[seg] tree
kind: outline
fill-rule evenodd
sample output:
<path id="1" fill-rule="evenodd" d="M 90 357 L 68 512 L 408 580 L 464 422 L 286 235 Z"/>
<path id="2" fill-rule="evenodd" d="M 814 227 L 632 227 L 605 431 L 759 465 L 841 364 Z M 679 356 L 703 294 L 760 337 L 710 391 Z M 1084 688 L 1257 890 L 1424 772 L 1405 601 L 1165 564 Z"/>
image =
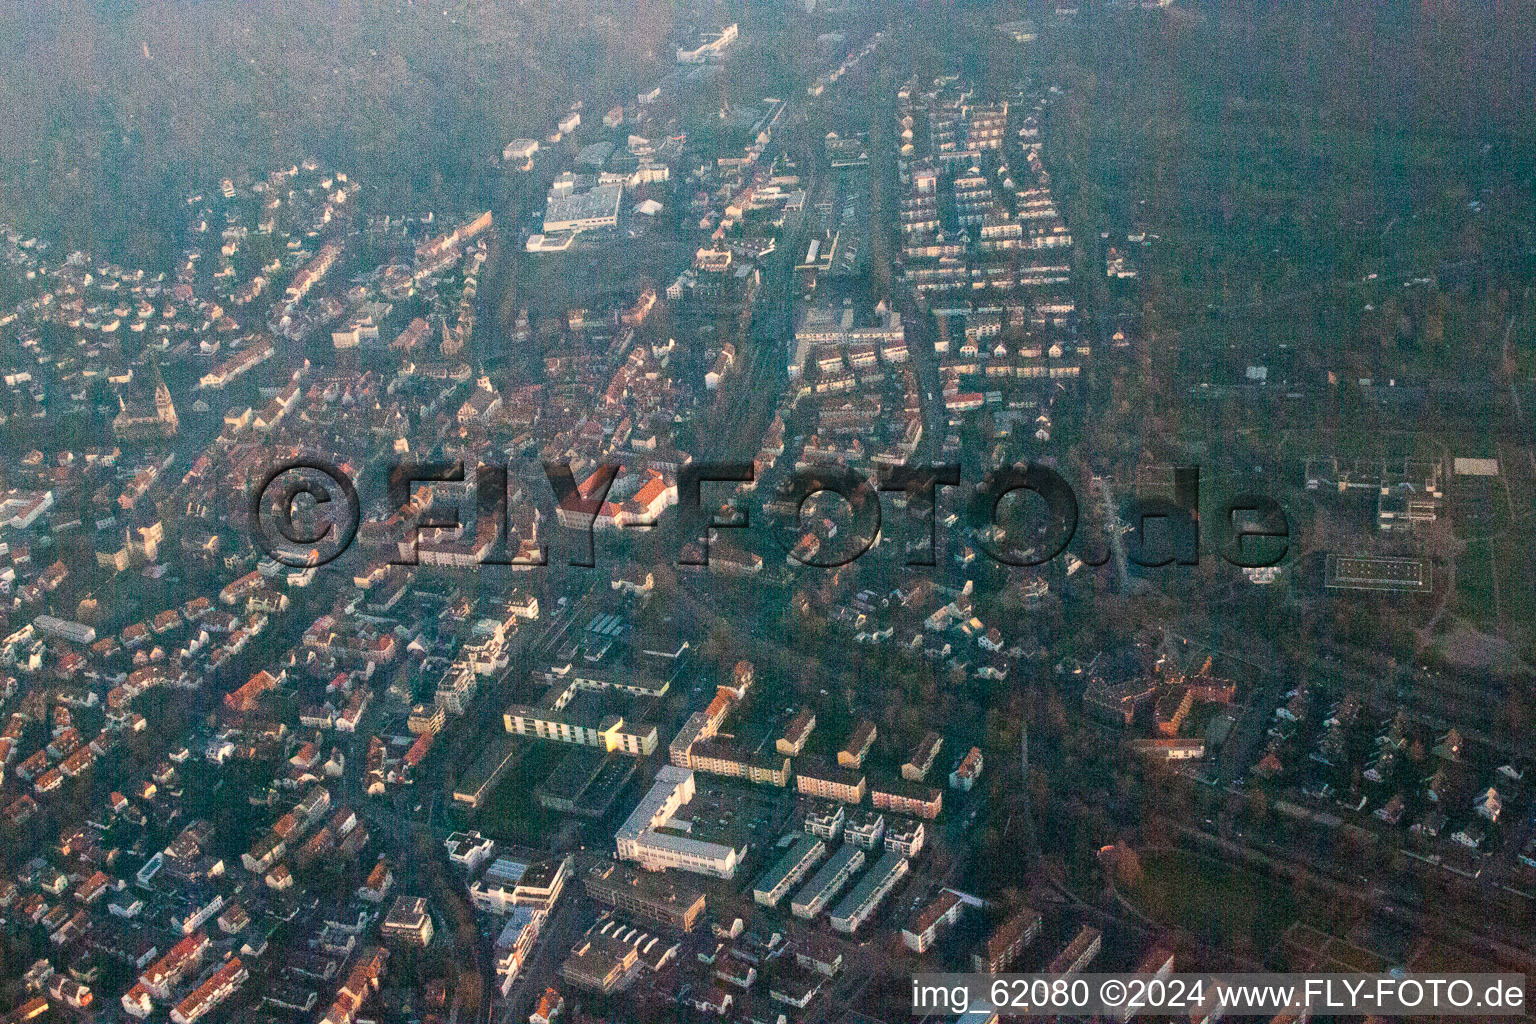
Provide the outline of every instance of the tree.
<path id="1" fill-rule="evenodd" d="M 1133 889 L 1139 885 L 1144 876 L 1138 855 L 1122 840 L 1100 850 L 1099 859 L 1101 865 L 1113 883 L 1118 886 Z"/>

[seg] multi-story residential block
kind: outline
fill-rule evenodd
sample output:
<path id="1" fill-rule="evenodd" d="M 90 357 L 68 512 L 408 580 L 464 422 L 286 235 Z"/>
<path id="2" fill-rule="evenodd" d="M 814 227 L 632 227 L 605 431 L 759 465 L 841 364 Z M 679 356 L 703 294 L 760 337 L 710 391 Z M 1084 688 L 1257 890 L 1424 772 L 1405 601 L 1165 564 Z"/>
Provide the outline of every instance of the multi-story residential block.
<path id="1" fill-rule="evenodd" d="M 515 735 L 528 736 L 552 741 L 592 746 L 611 752 L 618 752 L 636 756 L 645 756 L 654 752 L 659 742 L 656 727 L 648 723 L 627 721 L 620 715 L 609 715 L 598 718 L 588 717 L 559 710 L 538 708 L 525 705 L 511 705 L 503 715 L 506 731 Z"/>
<path id="2" fill-rule="evenodd" d="M 941 927 L 955 923 L 961 914 L 964 904 L 956 893 L 947 889 L 940 892 L 937 897 L 922 906 L 903 929 L 902 935 L 904 944 L 914 952 L 923 953 L 931 947 Z"/>
<path id="3" fill-rule="evenodd" d="M 222 966 L 196 989 L 172 1009 L 170 1018 L 174 1024 L 193 1024 L 237 992 L 249 978 L 249 973 L 238 956 L 234 957 Z"/>
<path id="4" fill-rule="evenodd" d="M 1050 963 L 1045 973 L 1054 974 L 1072 974 L 1083 970 L 1093 962 L 1102 946 L 1102 935 L 1099 930 L 1091 926 L 1084 925 L 1074 937 Z"/>
<path id="5" fill-rule="evenodd" d="M 837 841 L 841 836 L 845 820 L 845 809 L 840 803 L 830 805 L 820 809 L 813 809 L 807 812 L 803 825 L 804 831 L 811 835 L 817 836 L 831 842 Z"/>
<path id="6" fill-rule="evenodd" d="M 815 714 L 809 709 L 801 709 L 786 726 L 783 734 L 776 742 L 776 748 L 779 753 L 786 756 L 799 756 L 815 727 L 816 721 Z"/>
<path id="7" fill-rule="evenodd" d="M 876 740 L 877 730 L 875 723 L 864 719 L 854 727 L 847 742 L 837 755 L 839 766 L 856 769 L 862 767 L 863 761 Z"/>
<path id="8" fill-rule="evenodd" d="M 1008 918 L 993 931 L 980 951 L 972 955 L 972 970 L 978 973 L 1001 973 L 1016 963 L 1021 953 L 1039 935 L 1042 919 L 1039 913 L 1028 907 L 1023 907 Z"/>
<path id="9" fill-rule="evenodd" d="M 924 823 L 917 819 L 891 816 L 888 820 L 882 842 L 887 851 L 897 852 L 910 859 L 915 858 L 923 848 L 926 834 Z"/>
<path id="10" fill-rule="evenodd" d="M 874 783 L 871 788 L 871 796 L 874 807 L 931 820 L 937 817 L 942 807 L 942 790 L 928 785 L 901 780 Z"/>
<path id="11" fill-rule="evenodd" d="M 972 788 L 976 780 L 980 776 L 983 765 L 983 756 L 978 747 L 972 747 L 956 766 L 950 775 L 949 782 L 951 788 L 968 791 Z"/>
<path id="12" fill-rule="evenodd" d="M 922 782 L 932 767 L 942 746 L 943 740 L 936 732 L 928 732 L 920 741 L 909 758 L 901 767 L 901 774 L 904 779 L 914 782 Z"/>
<path id="13" fill-rule="evenodd" d="M 791 899 L 791 912 L 797 917 L 809 920 L 820 914 L 865 862 L 865 852 L 855 845 L 845 844 L 836 850 L 803 887 Z"/>
<path id="14" fill-rule="evenodd" d="M 825 855 L 827 847 L 824 841 L 814 836 L 802 834 L 793 841 L 784 853 L 756 882 L 753 889 L 754 900 L 765 906 L 774 907 Z"/>
<path id="15" fill-rule="evenodd" d="M 381 933 L 386 940 L 424 948 L 430 944 L 434 934 L 434 928 L 430 912 L 425 898 L 402 895 L 397 897 L 381 926 Z"/>
<path id="16" fill-rule="evenodd" d="M 861 771 L 806 757 L 795 763 L 796 788 L 798 792 L 810 796 L 853 804 L 862 803 L 867 790 L 866 778 Z"/>
<path id="17" fill-rule="evenodd" d="M 910 870 L 908 859 L 894 852 L 886 852 L 829 914 L 830 925 L 834 929 L 851 935 L 874 914 L 881 902 Z"/>
<path id="18" fill-rule="evenodd" d="M 694 770 L 743 779 L 757 784 L 787 787 L 791 775 L 791 763 L 789 758 L 781 752 L 760 751 L 751 752 L 733 743 L 714 739 L 698 741 L 691 748 L 689 760 Z"/>
<path id="19" fill-rule="evenodd" d="M 855 810 L 848 814 L 843 832 L 843 841 L 868 851 L 880 849 L 886 826 L 885 816 L 877 811 Z"/>
<path id="20" fill-rule="evenodd" d="M 433 699 L 438 708 L 456 715 L 464 715 L 471 705 L 478 690 L 478 676 L 466 661 L 454 662 L 439 682 Z"/>
<path id="21" fill-rule="evenodd" d="M 434 734 L 440 731 L 445 721 L 445 706 L 435 702 L 431 704 L 418 704 L 412 707 L 407 720 L 407 728 L 413 735 Z"/>
<path id="22" fill-rule="evenodd" d="M 139 977 L 139 983 L 149 995 L 162 1000 L 168 999 L 173 988 L 179 984 L 185 974 L 201 960 L 209 945 L 209 939 L 205 933 L 198 932 L 180 940 L 163 956 L 147 968 Z"/>
<path id="23" fill-rule="evenodd" d="M 525 906 L 513 908 L 493 945 L 492 963 L 496 976 L 496 988 L 504 998 L 519 977 L 546 919 L 546 912 L 540 908 Z"/>

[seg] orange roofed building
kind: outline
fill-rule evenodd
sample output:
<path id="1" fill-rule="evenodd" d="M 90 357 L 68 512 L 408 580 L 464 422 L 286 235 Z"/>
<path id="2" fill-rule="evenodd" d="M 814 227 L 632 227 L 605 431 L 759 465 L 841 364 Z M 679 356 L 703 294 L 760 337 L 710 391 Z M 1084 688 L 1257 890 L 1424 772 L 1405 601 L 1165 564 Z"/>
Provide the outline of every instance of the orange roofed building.
<path id="1" fill-rule="evenodd" d="M 229 711 L 242 714 L 254 711 L 259 704 L 261 696 L 277 688 L 281 681 L 279 677 L 273 675 L 265 670 L 259 670 L 245 683 L 224 697 L 224 705 Z"/>

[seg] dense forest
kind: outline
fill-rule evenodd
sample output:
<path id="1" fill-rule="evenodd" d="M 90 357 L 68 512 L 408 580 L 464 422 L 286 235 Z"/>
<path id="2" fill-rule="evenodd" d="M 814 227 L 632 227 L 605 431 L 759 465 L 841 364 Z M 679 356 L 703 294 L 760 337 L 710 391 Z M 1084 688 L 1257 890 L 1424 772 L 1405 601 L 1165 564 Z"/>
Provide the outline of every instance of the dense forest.
<path id="1" fill-rule="evenodd" d="M 671 39 L 691 21 L 780 18 L 797 5 L 767 0 L 698 5 L 676 0 L 431 0 L 0 0 L 0 217 L 70 245 L 126 255 L 172 243 L 181 199 L 215 180 L 313 156 L 365 178 L 398 210 L 406 197 L 433 202 L 486 176 L 508 138 L 541 134 L 579 92 L 606 102 L 623 102 L 670 65 Z M 1202 141 L 1171 139 L 1159 127 L 1193 119 L 1209 123 L 1221 140 L 1222 97 L 1247 96 L 1278 132 L 1360 131 L 1398 143 L 1365 155 L 1368 162 L 1408 168 L 1414 159 L 1457 159 L 1463 154 L 1418 150 L 1426 141 L 1457 147 L 1475 139 L 1498 142 L 1492 160 L 1528 159 L 1536 75 L 1536 0 L 1403 0 L 1273 3 L 1262 0 L 1179 0 L 1174 18 L 1094 30 L 1104 0 L 1083 3 L 1086 51 L 1072 55 L 1103 67 L 1105 80 L 1146 83 L 1145 96 L 1185 96 L 1187 104 L 1216 104 L 1210 111 L 1149 109 L 1134 94 L 1121 98 L 1135 118 L 1126 148 L 1170 152 Z M 922 0 L 908 7 L 909 24 L 954 29 L 953 5 Z M 983 18 L 1021 10 L 1048 18 L 1044 3 L 972 7 Z M 1286 107 L 1326 111 L 1326 125 L 1286 123 Z"/>
<path id="2" fill-rule="evenodd" d="M 578 94 L 631 100 L 645 70 L 670 62 L 669 40 L 680 17 L 666 0 L 159 0 L 123 4 L 114 0 L 8 1 L 0 5 L 0 136 L 7 140 L 0 162 L 0 216 L 27 230 L 57 233 L 63 243 L 105 253 L 163 246 L 182 218 L 176 210 L 191 189 L 310 156 L 355 173 L 397 200 L 403 192 L 431 197 L 487 171 L 509 137 L 542 134 Z"/>

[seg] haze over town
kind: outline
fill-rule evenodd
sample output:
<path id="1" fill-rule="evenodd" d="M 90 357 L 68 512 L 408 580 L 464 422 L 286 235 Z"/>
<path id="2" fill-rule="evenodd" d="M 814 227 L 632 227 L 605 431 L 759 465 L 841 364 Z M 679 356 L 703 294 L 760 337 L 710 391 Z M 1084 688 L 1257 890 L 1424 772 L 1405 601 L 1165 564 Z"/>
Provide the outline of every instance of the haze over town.
<path id="1" fill-rule="evenodd" d="M 890 1024 L 910 1017 L 919 973 L 1530 973 L 1536 908 L 1536 806 L 1527 785 L 1536 715 L 1536 301 L 1536 6 L 1529 0 L 997 0 L 574 0 L 60 3 L 0 10 L 0 1010 L 7 1024 L 532 1024 L 723 1020 L 743 1024 Z M 1047 499 L 1073 497 L 1073 530 Z"/>

